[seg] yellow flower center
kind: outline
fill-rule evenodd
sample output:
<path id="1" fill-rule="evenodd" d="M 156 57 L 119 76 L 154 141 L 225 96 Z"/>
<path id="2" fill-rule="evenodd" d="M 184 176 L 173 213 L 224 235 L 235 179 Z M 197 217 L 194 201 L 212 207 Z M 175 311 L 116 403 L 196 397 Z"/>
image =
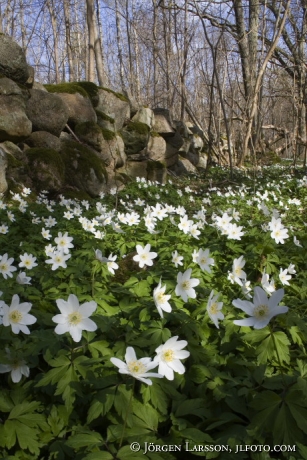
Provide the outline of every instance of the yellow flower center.
<path id="1" fill-rule="evenodd" d="M 75 326 L 79 324 L 80 323 L 82 319 L 82 315 L 78 312 L 74 312 L 68 315 L 68 321 L 71 326 Z"/>
<path id="2" fill-rule="evenodd" d="M 127 366 L 130 373 L 135 374 L 142 374 L 146 372 L 146 368 L 144 364 L 143 364 L 139 361 L 130 361 Z"/>
<path id="3" fill-rule="evenodd" d="M 254 317 L 258 318 L 259 319 L 263 318 L 268 315 L 269 311 L 269 310 L 267 305 L 262 304 L 262 305 L 257 306 L 254 310 Z"/>
<path id="4" fill-rule="evenodd" d="M 187 281 L 183 281 L 181 285 L 184 290 L 190 289 L 190 284 L 189 280 L 185 280 Z"/>
<path id="5" fill-rule="evenodd" d="M 23 316 L 21 312 L 17 310 L 13 310 L 9 315 L 9 319 L 11 323 L 18 323 L 22 320 Z"/>
<path id="6" fill-rule="evenodd" d="M 0 270 L 5 271 L 9 270 L 8 269 L 8 265 L 6 263 L 2 263 L 1 265 L 0 263 Z"/>
<path id="7" fill-rule="evenodd" d="M 174 360 L 174 351 L 170 349 L 163 352 L 163 360 L 167 362 L 170 362 Z"/>
<path id="8" fill-rule="evenodd" d="M 214 315 L 218 313 L 218 306 L 216 302 L 214 302 L 209 308 L 211 314 Z"/>
<path id="9" fill-rule="evenodd" d="M 165 303 L 165 296 L 166 298 L 165 293 L 164 295 L 161 291 L 159 294 L 158 292 L 157 299 L 158 303 Z"/>

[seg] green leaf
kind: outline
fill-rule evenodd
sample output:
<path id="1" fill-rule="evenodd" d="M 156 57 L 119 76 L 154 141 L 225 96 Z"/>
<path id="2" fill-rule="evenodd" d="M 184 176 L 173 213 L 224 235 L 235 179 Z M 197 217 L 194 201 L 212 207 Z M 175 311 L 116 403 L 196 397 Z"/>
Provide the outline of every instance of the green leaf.
<path id="1" fill-rule="evenodd" d="M 14 406 L 13 402 L 11 401 L 7 392 L 3 391 L 0 394 L 0 411 L 3 412 L 10 412 Z"/>
<path id="2" fill-rule="evenodd" d="M 136 417 L 133 417 L 134 420 L 134 424 L 137 424 L 141 426 L 144 426 L 149 429 L 155 431 L 157 430 L 158 422 L 158 414 L 156 410 L 151 406 L 147 403 L 146 406 L 135 399 L 133 402 L 133 412 Z"/>
<path id="3" fill-rule="evenodd" d="M 198 398 L 196 399 L 188 399 L 179 404 L 175 412 L 175 416 L 177 417 L 181 417 L 185 415 L 192 414 L 202 418 L 207 412 L 205 409 L 204 399 Z"/>
<path id="4" fill-rule="evenodd" d="M 76 450 L 78 450 L 84 447 L 90 448 L 97 447 L 103 444 L 103 440 L 100 434 L 96 432 L 89 432 L 87 433 L 78 433 L 70 437 L 66 442 L 67 445 L 75 449 Z"/>
<path id="5" fill-rule="evenodd" d="M 289 363 L 290 359 L 290 353 L 289 349 L 290 343 L 285 333 L 281 331 L 279 331 L 270 334 L 258 347 L 256 351 L 258 358 L 258 364 L 264 364 L 268 361 L 274 359 L 281 362 Z"/>
<path id="6" fill-rule="evenodd" d="M 25 402 L 21 404 L 14 406 L 14 407 L 10 413 L 8 419 L 17 419 L 24 414 L 28 414 L 28 413 L 32 412 L 40 407 L 40 403 L 38 402 L 32 401 L 34 402 Z"/>
<path id="7" fill-rule="evenodd" d="M 99 450 L 101 451 L 97 452 L 91 453 L 82 458 L 84 459 L 82 460 L 114 460 L 114 456 L 108 452 Z"/>
<path id="8" fill-rule="evenodd" d="M 203 432 L 196 428 L 187 428 L 185 429 L 180 431 L 180 434 L 184 437 L 182 438 L 188 439 L 197 443 L 203 443 L 212 442 L 212 438 L 207 434 Z"/>
<path id="9" fill-rule="evenodd" d="M 108 390 L 101 391 L 97 394 L 90 407 L 88 413 L 87 422 L 89 423 L 96 419 L 97 418 L 102 415 L 105 415 L 112 407 L 114 403 L 114 397 L 115 389 L 106 389 Z"/>
<path id="10" fill-rule="evenodd" d="M 121 460 L 128 460 L 141 459 L 143 458 L 144 460 L 144 454 L 140 452 L 133 452 L 133 450 L 131 450 L 130 446 L 122 446 L 124 447 L 120 448 L 116 455 L 117 458 Z"/>

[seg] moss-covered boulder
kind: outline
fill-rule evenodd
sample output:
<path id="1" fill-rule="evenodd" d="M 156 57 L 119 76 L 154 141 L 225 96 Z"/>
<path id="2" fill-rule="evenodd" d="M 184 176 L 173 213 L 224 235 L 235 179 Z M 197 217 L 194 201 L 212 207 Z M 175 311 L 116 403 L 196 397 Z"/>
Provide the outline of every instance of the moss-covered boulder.
<path id="1" fill-rule="evenodd" d="M 16 82 L 21 84 L 25 84 L 29 77 L 29 69 L 27 64 L 25 55 L 21 47 L 15 42 L 9 36 L 4 34 L 0 34 L 0 73 L 11 79 Z"/>
<path id="2" fill-rule="evenodd" d="M 51 192 L 57 192 L 63 187 L 65 178 L 65 165 L 61 156 L 60 153 L 55 150 L 48 148 L 31 148 L 24 151 L 28 161 L 28 173 L 35 187 L 36 191 L 47 190 Z"/>
<path id="3" fill-rule="evenodd" d="M 154 112 L 150 109 L 146 107 L 141 107 L 137 112 L 132 118 L 132 121 L 135 122 L 140 122 L 147 125 L 150 130 L 153 126 L 154 122 Z"/>
<path id="4" fill-rule="evenodd" d="M 147 166 L 147 179 L 151 181 L 156 181 L 162 184 L 165 184 L 167 180 L 167 170 L 165 162 L 155 161 L 148 161 Z"/>
<path id="5" fill-rule="evenodd" d="M 91 148 L 87 146 L 71 140 L 62 140 L 61 154 L 65 165 L 65 183 L 85 192 L 89 194 L 90 196 L 95 197 L 99 195 L 107 181 L 107 173 L 103 162 Z"/>
<path id="6" fill-rule="evenodd" d="M 139 122 L 134 122 L 130 121 L 120 132 L 124 142 L 125 146 L 125 151 L 128 156 L 134 154 L 138 153 L 146 147 L 149 139 L 149 128 L 146 124 Z"/>
<path id="7" fill-rule="evenodd" d="M 6 153 L 7 159 L 7 163 L 6 178 L 8 185 L 9 191 L 18 192 L 24 187 L 33 188 L 32 180 L 30 178 L 28 172 L 28 161 L 24 153 L 18 146 L 8 140 L 0 144 L 0 148 Z"/>
<path id="8" fill-rule="evenodd" d="M 95 149 L 96 153 L 106 166 L 109 166 L 114 169 L 114 168 L 123 166 L 126 159 L 124 148 L 124 143 L 121 137 L 112 131 L 102 128 L 97 124 L 92 122 L 78 123 L 75 128 L 75 132 L 79 139 Z"/>
<path id="9" fill-rule="evenodd" d="M 137 177 L 142 177 L 146 179 L 146 181 L 148 176 L 147 165 L 148 161 L 127 161 L 124 167 L 118 169 L 118 174 L 123 174 L 127 176 L 132 179 L 136 178 Z"/>
<path id="10" fill-rule="evenodd" d="M 179 156 L 178 160 L 175 164 L 170 167 L 171 172 L 172 171 L 178 176 L 193 174 L 198 174 L 197 168 L 187 159 L 183 157 Z"/>
<path id="11" fill-rule="evenodd" d="M 115 92 L 107 88 L 99 87 L 98 92 L 99 101 L 95 111 L 99 111 L 114 120 L 114 130 L 117 131 L 121 129 L 126 121 L 126 120 L 130 119 L 130 107 L 128 99 L 124 95 Z"/>
<path id="12" fill-rule="evenodd" d="M 73 129 L 77 123 L 90 122 L 97 122 L 97 116 L 90 100 L 88 97 L 85 97 L 78 92 L 73 94 L 65 93 L 59 93 L 58 95 L 66 105 L 68 112 L 69 116 L 67 124 Z"/>
<path id="13" fill-rule="evenodd" d="M 44 91 L 33 89 L 30 90 L 30 97 L 26 103 L 26 112 L 28 117 L 32 123 L 32 131 L 46 131 L 58 137 L 68 121 L 69 115 L 67 107 L 60 97 L 55 94 L 50 94 Z"/>
<path id="14" fill-rule="evenodd" d="M 34 131 L 27 139 L 26 137 L 25 142 L 29 147 L 33 148 L 37 147 L 42 148 L 47 148 L 55 150 L 58 152 L 60 151 L 61 145 L 60 139 L 46 131 Z"/>
<path id="15" fill-rule="evenodd" d="M 32 124 L 26 113 L 26 103 L 24 97 L 20 94 L 8 95 L 0 95 L 0 142 L 5 141 L 20 142 L 30 135 L 32 128 Z"/>

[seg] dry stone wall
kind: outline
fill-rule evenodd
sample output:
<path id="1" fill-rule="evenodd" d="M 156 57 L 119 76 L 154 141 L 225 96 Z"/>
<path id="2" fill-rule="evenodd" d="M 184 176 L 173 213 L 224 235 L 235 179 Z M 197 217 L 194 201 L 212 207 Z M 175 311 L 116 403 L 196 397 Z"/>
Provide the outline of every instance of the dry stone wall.
<path id="1" fill-rule="evenodd" d="M 152 109 L 140 106 L 122 94 L 98 86 L 90 82 L 63 83 L 58 85 L 42 85 L 34 81 L 34 71 L 27 63 L 21 48 L 8 36 L 0 34 L 0 194 L 26 186 L 37 192 L 46 190 L 56 194 L 81 193 L 85 196 L 94 197 L 112 187 L 122 187 L 129 178 L 141 177 L 161 182 L 166 182 L 168 170 L 178 175 L 193 173 L 206 167 L 207 157 L 200 130 L 191 124 L 175 121 L 168 110 L 161 108 Z"/>

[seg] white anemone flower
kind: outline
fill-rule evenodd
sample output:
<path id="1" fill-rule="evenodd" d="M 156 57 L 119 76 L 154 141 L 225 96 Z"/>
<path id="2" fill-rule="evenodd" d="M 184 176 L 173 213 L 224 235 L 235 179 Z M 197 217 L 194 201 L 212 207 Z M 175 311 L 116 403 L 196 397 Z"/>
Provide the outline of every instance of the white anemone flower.
<path id="1" fill-rule="evenodd" d="M 7 348 L 6 350 L 7 354 L 7 358 L 9 362 L 8 364 L 0 364 L 0 373 L 5 373 L 10 372 L 11 374 L 12 382 L 17 383 L 21 380 L 22 376 L 28 377 L 30 372 L 28 366 L 27 366 L 25 361 L 16 357 L 14 358 L 11 354 Z"/>
<path id="2" fill-rule="evenodd" d="M 59 267 L 66 268 L 67 268 L 66 261 L 67 260 L 71 257 L 71 254 L 64 255 L 64 253 L 62 250 L 58 250 L 51 253 L 46 254 L 52 258 L 45 261 L 45 262 L 49 264 L 52 264 L 51 270 L 53 270 L 53 271 L 59 268 Z"/>
<path id="3" fill-rule="evenodd" d="M 291 273 L 289 276 L 288 271 L 287 269 L 282 270 L 284 269 L 280 268 L 279 278 L 282 284 L 285 285 L 289 285 L 289 283 L 288 281 L 292 278 Z"/>
<path id="4" fill-rule="evenodd" d="M 163 311 L 167 312 L 171 312 L 172 308 L 168 301 L 171 297 L 171 295 L 166 295 L 165 292 L 166 286 L 165 284 L 162 288 L 161 282 L 161 278 L 158 285 L 155 289 L 154 288 L 153 295 L 155 305 L 162 319 L 163 317 Z"/>
<path id="5" fill-rule="evenodd" d="M 6 253 L 2 256 L 0 256 L 0 272 L 6 280 L 8 276 L 9 277 L 13 278 L 12 272 L 17 270 L 17 268 L 11 265 L 14 260 L 14 258 L 8 258 L 8 254 Z"/>
<path id="6" fill-rule="evenodd" d="M 17 275 L 16 280 L 17 283 L 22 285 L 31 284 L 31 277 L 27 277 L 25 272 L 21 272 Z"/>
<path id="7" fill-rule="evenodd" d="M 70 294 L 67 301 L 60 299 L 56 300 L 56 302 L 61 314 L 56 315 L 51 319 L 56 323 L 58 323 L 55 329 L 55 332 L 60 335 L 69 332 L 75 342 L 78 342 L 82 339 L 82 330 L 91 331 L 95 331 L 97 327 L 96 323 L 89 318 L 97 308 L 96 302 L 92 301 L 79 305 L 79 300 L 74 294 Z"/>
<path id="8" fill-rule="evenodd" d="M 189 278 L 191 277 L 192 269 L 190 268 L 183 273 L 179 272 L 177 276 L 177 284 L 175 290 L 176 295 L 181 297 L 185 303 L 187 301 L 189 297 L 192 298 L 196 298 L 196 293 L 194 289 L 192 288 L 198 285 L 200 281 L 198 279 L 194 278 Z"/>
<path id="9" fill-rule="evenodd" d="M 15 295 L 13 295 L 10 307 L 4 303 L 3 305 L 3 326 L 11 326 L 13 334 L 18 334 L 20 331 L 26 334 L 30 334 L 30 329 L 26 326 L 34 324 L 38 320 L 32 315 L 28 314 L 33 304 L 27 302 L 19 303 L 20 301 L 19 297 L 16 293 Z"/>
<path id="10" fill-rule="evenodd" d="M 210 257 L 210 250 L 208 249 L 202 250 L 204 249 L 199 249 L 198 253 L 196 255 L 195 259 L 196 263 L 200 266 L 201 270 L 204 270 L 208 272 L 209 273 L 211 273 L 211 270 L 210 265 L 214 265 L 214 259 Z"/>
<path id="11" fill-rule="evenodd" d="M 142 268 L 146 265 L 148 266 L 152 266 L 154 264 L 153 263 L 152 259 L 156 258 L 158 254 L 155 252 L 150 252 L 151 246 L 150 244 L 147 244 L 144 248 L 140 245 L 136 245 L 137 254 L 133 258 L 134 261 L 139 262 L 139 267 Z"/>
<path id="12" fill-rule="evenodd" d="M 213 290 L 212 290 L 209 297 L 207 305 L 207 311 L 210 318 L 218 329 L 219 327 L 218 321 L 224 319 L 224 315 L 221 311 L 223 304 L 223 302 L 217 302 L 218 299 L 220 295 L 218 292 L 215 296 Z"/>
<path id="13" fill-rule="evenodd" d="M 110 360 L 113 364 L 119 368 L 119 373 L 124 374 L 130 375 L 140 381 L 148 385 L 152 385 L 152 381 L 148 377 L 160 378 L 164 377 L 158 373 L 147 372 L 157 367 L 158 363 L 153 361 L 148 357 L 137 359 L 135 351 L 133 347 L 127 347 L 125 357 L 125 362 L 113 356 Z"/>
<path id="14" fill-rule="evenodd" d="M 74 247 L 74 245 L 70 242 L 73 241 L 73 238 L 68 236 L 68 232 L 67 232 L 63 235 L 62 236 L 62 232 L 58 232 L 58 238 L 57 236 L 54 240 L 57 245 L 58 249 L 58 250 L 62 250 L 65 253 L 63 254 L 68 254 L 70 249 Z"/>
<path id="15" fill-rule="evenodd" d="M 157 354 L 153 361 L 159 364 L 158 372 L 169 380 L 174 380 L 174 371 L 180 374 L 184 374 L 185 368 L 180 360 L 187 358 L 191 355 L 187 350 L 182 349 L 187 346 L 188 342 L 183 340 L 178 342 L 178 336 L 174 336 L 166 341 L 165 344 L 161 345 L 155 350 Z"/>
<path id="16" fill-rule="evenodd" d="M 28 269 L 31 269 L 37 266 L 39 264 L 35 263 L 37 258 L 31 254 L 30 254 L 24 253 L 26 254 L 20 255 L 21 262 L 19 264 L 19 268 L 24 267 Z"/>
<path id="17" fill-rule="evenodd" d="M 183 265 L 182 259 L 183 261 L 183 256 L 178 255 L 178 253 L 176 249 L 172 254 L 172 261 L 177 269 L 178 264 L 179 265 L 183 266 L 181 265 Z"/>
<path id="18" fill-rule="evenodd" d="M 268 298 L 265 292 L 261 287 L 257 286 L 254 291 L 253 303 L 249 301 L 244 301 L 240 299 L 237 299 L 232 302 L 235 307 L 239 308 L 249 315 L 251 317 L 234 321 L 234 324 L 241 326 L 246 326 L 253 327 L 256 329 L 261 329 L 268 325 L 269 321 L 276 315 L 285 313 L 288 311 L 288 307 L 278 305 L 284 295 L 284 290 L 282 289 L 276 290 L 268 300 Z"/>

